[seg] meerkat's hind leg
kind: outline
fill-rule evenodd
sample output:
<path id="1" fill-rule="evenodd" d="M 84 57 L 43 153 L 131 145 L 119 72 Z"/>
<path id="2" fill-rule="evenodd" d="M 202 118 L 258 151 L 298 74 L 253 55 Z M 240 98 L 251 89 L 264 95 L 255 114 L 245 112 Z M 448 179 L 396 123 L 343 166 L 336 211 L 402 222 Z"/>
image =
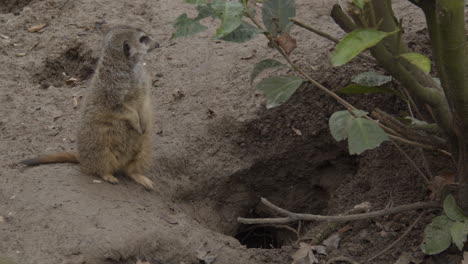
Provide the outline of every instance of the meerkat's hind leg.
<path id="1" fill-rule="evenodd" d="M 133 180 L 144 187 L 149 190 L 154 190 L 154 182 L 142 174 L 142 171 L 144 171 L 144 167 L 143 165 L 144 161 L 143 152 L 141 152 L 135 156 L 134 160 L 133 160 L 128 164 L 124 170 L 126 175 Z"/>

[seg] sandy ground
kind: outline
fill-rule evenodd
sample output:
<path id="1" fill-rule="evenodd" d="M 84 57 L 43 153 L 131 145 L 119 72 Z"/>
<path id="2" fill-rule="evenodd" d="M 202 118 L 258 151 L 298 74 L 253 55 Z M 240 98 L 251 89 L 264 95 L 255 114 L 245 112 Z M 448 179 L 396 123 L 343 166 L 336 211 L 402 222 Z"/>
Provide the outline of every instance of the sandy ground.
<path id="1" fill-rule="evenodd" d="M 246 244 L 260 244 L 244 234 L 236 220 L 237 216 L 251 216 L 257 211 L 259 198 L 264 197 L 293 211 L 317 213 L 340 213 L 368 200 L 378 209 L 391 202 L 398 204 L 424 199 L 426 193 L 420 178 L 390 145 L 367 153 L 361 158 L 347 156 L 345 144 L 338 144 L 331 139 L 327 125 L 330 114 L 341 109 L 335 102 L 311 87 L 302 88 L 285 106 L 269 111 L 265 110 L 264 99 L 249 85 L 249 75 L 254 63 L 265 58 L 279 58 L 261 36 L 246 44 L 217 42 L 210 40 L 216 24 L 208 20 L 203 22 L 211 29 L 191 38 L 170 40 L 175 18 L 184 12 L 193 13 L 193 7 L 174 0 L 100 0 L 58 1 L 54 0 L 2 1 L 0 5 L 0 214 L 0 254 L 23 264 L 62 263 L 135 263 L 138 258 L 153 263 L 197 263 L 196 253 L 209 251 L 216 256 L 216 263 L 290 263 L 294 246 L 290 235 L 269 229 L 266 235 L 282 249 L 247 249 L 234 236 Z M 99 54 L 102 27 L 116 24 L 128 24 L 143 28 L 161 43 L 161 48 L 148 55 L 148 67 L 154 80 L 153 99 L 156 131 L 154 167 L 148 174 L 156 184 L 156 190 L 150 193 L 131 181 L 122 179 L 119 185 L 93 182 L 95 178 L 80 173 L 76 165 L 62 164 L 25 168 L 16 162 L 42 153 L 75 149 L 75 134 L 83 95 Z M 298 39 L 298 48 L 292 56 L 315 78 L 334 90 L 347 84 L 351 75 L 376 67 L 358 59 L 346 67 L 334 69 L 328 64 L 328 55 L 334 44 L 295 27 L 292 34 Z M 361 222 L 342 242 L 341 249 L 334 254 L 346 254 L 362 260 L 374 254 L 398 237 L 417 214 Z M 344 35 L 327 15 L 333 2 L 297 0 L 299 18 L 339 37 Z M 413 235 L 374 263 L 392 263 L 404 252 L 417 252 L 424 224 L 422 220 Z M 420 14 L 405 1 L 399 1 L 397 6 L 408 19 L 409 37 L 417 41 L 426 39 Z M 348 99 L 365 109 L 379 107 L 396 113 L 402 105 L 392 96 L 366 96 L 364 100 Z M 42 33 L 30 33 L 25 29 L 43 23 L 48 25 Z M 382 226 L 391 226 L 383 236 Z M 408 148 L 410 156 L 419 153 Z M 76 82 L 66 81 L 76 77 Z M 294 130 L 301 130 L 301 137 Z"/>

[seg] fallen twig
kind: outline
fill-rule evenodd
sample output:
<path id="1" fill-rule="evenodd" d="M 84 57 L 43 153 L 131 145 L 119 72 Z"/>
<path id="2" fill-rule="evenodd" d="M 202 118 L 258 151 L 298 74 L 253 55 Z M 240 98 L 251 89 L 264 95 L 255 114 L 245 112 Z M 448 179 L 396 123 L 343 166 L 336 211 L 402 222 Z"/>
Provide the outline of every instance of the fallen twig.
<path id="1" fill-rule="evenodd" d="M 418 202 L 372 212 L 359 214 L 336 216 L 313 215 L 311 214 L 294 213 L 281 208 L 273 204 L 264 198 L 260 198 L 262 203 L 274 211 L 287 217 L 275 218 L 246 218 L 238 217 L 238 222 L 245 224 L 284 224 L 301 220 L 306 221 L 327 221 L 332 222 L 351 221 L 367 219 L 413 210 L 436 208 L 440 208 L 440 204 L 436 202 Z"/>
<path id="2" fill-rule="evenodd" d="M 407 229 L 399 238 L 389 245 L 387 247 L 377 254 L 370 258 L 368 260 L 369 263 L 373 260 L 377 258 L 382 255 L 394 246 L 410 233 L 410 232 L 418 222 L 424 214 L 426 212 L 423 212 L 419 214 L 419 215 L 416 219 Z"/>

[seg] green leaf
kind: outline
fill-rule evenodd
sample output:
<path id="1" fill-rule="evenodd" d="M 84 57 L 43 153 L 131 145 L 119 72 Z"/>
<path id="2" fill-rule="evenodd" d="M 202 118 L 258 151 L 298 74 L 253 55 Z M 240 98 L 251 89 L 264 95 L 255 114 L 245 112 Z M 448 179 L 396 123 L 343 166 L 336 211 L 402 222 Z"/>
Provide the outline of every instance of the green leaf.
<path id="1" fill-rule="evenodd" d="M 267 108 L 272 108 L 280 105 L 287 101 L 294 93 L 300 86 L 303 83 L 303 79 L 293 76 L 275 76 L 268 78 L 264 79 L 255 87 L 259 90 L 262 91 L 267 98 Z"/>
<path id="2" fill-rule="evenodd" d="M 467 239 L 468 231 L 468 222 L 456 222 L 451 226 L 450 231 L 450 233 L 453 241 L 460 251 L 462 251 L 465 243 Z"/>
<path id="3" fill-rule="evenodd" d="M 364 3 L 365 4 L 364 0 L 353 0 L 353 4 L 360 8 L 361 9 L 365 8 L 364 7 Z"/>
<path id="4" fill-rule="evenodd" d="M 230 33 L 220 39 L 227 41 L 239 43 L 242 43 L 252 39 L 258 34 L 261 32 L 259 29 L 246 22 L 242 22 L 240 26 L 236 29 Z"/>
<path id="5" fill-rule="evenodd" d="M 262 72 L 267 69 L 272 68 L 285 67 L 287 66 L 278 61 L 271 59 L 266 59 L 261 61 L 255 65 L 250 77 L 250 81 L 251 83 L 252 84 L 255 78 Z"/>
<path id="6" fill-rule="evenodd" d="M 430 59 L 423 55 L 418 53 L 407 53 L 399 55 L 404 58 L 414 65 L 416 66 L 424 72 L 427 73 L 429 73 L 431 69 L 431 63 Z"/>
<path id="7" fill-rule="evenodd" d="M 192 4 L 201 5 L 206 4 L 206 0 L 185 0 L 185 3 Z"/>
<path id="8" fill-rule="evenodd" d="M 346 94 L 356 94 L 375 93 L 390 93 L 394 94 L 395 92 L 391 89 L 383 87 L 370 87 L 357 84 L 351 84 L 347 86 L 336 91 L 339 93 Z"/>
<path id="9" fill-rule="evenodd" d="M 214 18 L 214 11 L 211 6 L 211 4 L 206 4 L 208 5 L 199 5 L 197 6 L 197 10 L 199 13 L 195 20 L 200 20 L 206 18 L 210 16 Z"/>
<path id="10" fill-rule="evenodd" d="M 432 255 L 437 254 L 443 251 L 448 248 L 451 244 L 452 240 L 450 230 L 454 222 L 446 216 L 439 216 L 434 218 L 431 224 L 427 225 L 424 232 L 425 236 L 423 243 L 421 246 L 422 251 L 428 255 Z"/>
<path id="11" fill-rule="evenodd" d="M 188 18 L 187 14 L 181 14 L 176 20 L 176 21 L 174 25 L 176 29 L 177 30 L 173 33 L 172 38 L 186 37 L 200 32 L 208 28 L 204 26 L 199 23 L 197 19 L 194 19 Z"/>
<path id="12" fill-rule="evenodd" d="M 451 220 L 456 221 L 468 221 L 468 219 L 463 213 L 461 209 L 457 206 L 456 201 L 453 195 L 449 194 L 444 200 L 443 207 L 445 213 Z"/>
<path id="13" fill-rule="evenodd" d="M 262 19 L 265 26 L 267 30 L 273 37 L 283 32 L 287 32 L 292 24 L 288 19 L 296 16 L 296 9 L 294 0 L 264 0 L 262 6 Z"/>
<path id="14" fill-rule="evenodd" d="M 383 75 L 379 73 L 371 71 L 367 72 L 364 72 L 357 75 L 353 77 L 351 81 L 357 84 L 370 87 L 373 86 L 380 86 L 389 82 L 392 81 L 392 77 L 390 76 Z"/>
<path id="15" fill-rule="evenodd" d="M 342 111 L 338 111 L 332 114 L 332 115 L 329 120 L 329 125 L 331 133 L 334 139 L 339 142 L 340 141 L 348 138 L 348 134 L 350 125 L 351 123 L 355 118 L 348 110 L 344 110 Z M 361 110 L 354 110 L 353 112 L 357 117 L 361 117 L 366 115 L 369 113 Z"/>
<path id="16" fill-rule="evenodd" d="M 345 64 L 364 50 L 373 46 L 380 42 L 384 38 L 393 34 L 397 32 L 397 31 L 387 33 L 373 29 L 367 28 L 359 28 L 347 34 L 336 46 L 331 56 L 331 62 L 333 66 L 339 66 Z"/>
<path id="17" fill-rule="evenodd" d="M 379 146 L 384 141 L 388 140 L 388 136 L 382 128 L 380 127 L 373 121 L 362 118 L 355 118 L 351 123 L 349 127 L 348 136 L 348 145 L 350 154 L 360 154 L 366 150 L 375 148 Z"/>
<path id="18" fill-rule="evenodd" d="M 222 38 L 226 36 L 235 30 L 241 25 L 243 12 L 243 7 L 240 2 L 236 2 L 216 0 L 212 3 L 212 7 L 216 13 L 220 14 L 221 23 L 220 27 L 216 31 L 215 38 Z"/>

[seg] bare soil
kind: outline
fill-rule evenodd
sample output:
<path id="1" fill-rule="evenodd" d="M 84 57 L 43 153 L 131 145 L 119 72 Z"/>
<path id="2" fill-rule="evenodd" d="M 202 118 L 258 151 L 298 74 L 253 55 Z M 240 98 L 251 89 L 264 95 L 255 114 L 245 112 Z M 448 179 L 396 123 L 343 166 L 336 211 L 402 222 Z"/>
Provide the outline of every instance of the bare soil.
<path id="1" fill-rule="evenodd" d="M 261 36 L 246 44 L 217 42 L 210 39 L 216 25 L 211 21 L 204 21 L 210 30 L 190 38 L 171 40 L 175 18 L 184 12 L 193 13 L 193 7 L 174 0 L 100 0 L 0 0 L 0 245 L 0 255 L 22 264 L 79 263 L 135 263 L 138 258 L 153 263 L 201 263 L 195 256 L 206 250 L 217 257 L 215 263 L 292 263 L 291 255 L 297 248 L 296 235 L 284 229 L 267 227 L 251 229 L 236 222 L 238 216 L 272 216 L 258 203 L 261 196 L 291 211 L 322 214 L 340 214 L 363 202 L 370 202 L 375 209 L 428 199 L 424 181 L 390 143 L 360 156 L 348 156 L 345 143 L 337 143 L 330 137 L 327 118 L 342 107 L 314 87 L 302 87 L 286 105 L 270 110 L 265 109 L 264 100 L 249 83 L 249 75 L 254 63 L 265 58 L 280 58 Z M 161 48 L 149 55 L 148 64 L 154 80 L 153 98 L 156 123 L 154 168 L 147 174 L 156 182 L 156 191 L 148 192 L 130 180 L 123 179 L 118 185 L 94 182 L 95 178 L 80 173 L 76 165 L 62 164 L 25 168 L 17 164 L 20 160 L 43 153 L 75 149 L 75 133 L 83 95 L 98 58 L 103 27 L 116 24 L 128 24 L 143 28 L 161 42 Z M 339 248 L 329 253 L 329 257 L 346 255 L 362 263 L 398 238 L 417 216 L 417 211 L 404 214 L 348 224 L 351 229 L 343 233 Z M 299 28 L 294 28 L 292 34 L 298 41 L 298 48 L 291 56 L 324 86 L 336 89 L 346 85 L 354 74 L 379 68 L 366 60 L 358 59 L 343 67 L 332 69 L 327 60 L 334 44 Z M 328 16 L 333 1 L 313 0 L 297 0 L 298 18 L 338 37 L 345 35 Z M 427 54 L 427 38 L 421 13 L 406 1 L 395 1 L 398 15 L 404 18 L 412 48 Z M 419 248 L 423 229 L 430 219 L 430 213 L 420 221 L 409 236 L 373 263 L 393 263 L 403 254 L 409 254 L 422 261 Z M 406 108 L 397 97 L 390 95 L 369 95 L 361 97 L 347 96 L 348 100 L 366 111 L 378 107 L 394 114 Z M 444 158 L 427 152 L 433 173 L 451 165 Z M 422 167 L 421 153 L 406 146 L 405 150 Z M 26 29 L 43 23 L 47 24 L 43 31 L 31 33 Z M 318 223 L 303 223 L 304 233 Z"/>

